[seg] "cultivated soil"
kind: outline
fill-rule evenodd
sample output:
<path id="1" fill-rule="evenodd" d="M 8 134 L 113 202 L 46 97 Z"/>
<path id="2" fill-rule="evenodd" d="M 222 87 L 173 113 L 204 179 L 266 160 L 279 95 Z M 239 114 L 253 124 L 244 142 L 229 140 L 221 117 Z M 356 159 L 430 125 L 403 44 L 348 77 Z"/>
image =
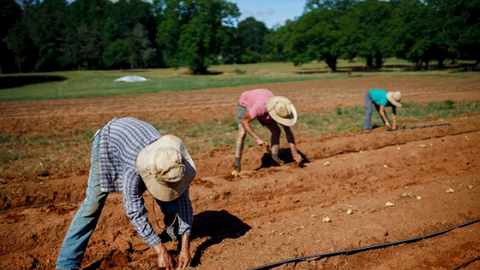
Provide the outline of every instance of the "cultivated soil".
<path id="1" fill-rule="evenodd" d="M 198 172 L 190 190 L 195 217 L 191 248 L 193 260 L 191 269 L 425 269 L 480 269 L 480 232 L 480 184 L 480 111 L 457 117 L 420 122 L 403 118 L 401 108 L 397 111 L 400 125 L 412 126 L 445 123 L 449 125 L 393 131 L 377 128 L 370 132 L 355 130 L 344 132 L 318 133 L 302 130 L 300 123 L 293 127 L 298 149 L 306 157 L 302 165 L 289 164 L 279 167 L 262 167 L 265 150 L 257 146 L 249 146 L 245 149 L 241 174 L 233 178 L 230 173 L 234 157 L 233 146 L 225 144 L 213 147 L 209 141 L 175 134 L 183 139 L 188 148 L 195 144 L 201 151 L 191 150 Z M 230 88 L 84 99 L 6 102 L 0 103 L 0 134 L 9 140 L 25 140 L 21 149 L 7 149 L 2 145 L 2 151 L 14 153 L 19 151 L 34 158 L 3 161 L 0 174 L 0 269 L 53 269 L 66 231 L 85 194 L 89 168 L 90 144 L 85 142 L 70 142 L 71 138 L 88 132 L 92 133 L 113 118 L 131 116 L 160 126 L 163 120 L 192 126 L 231 120 L 235 116 L 237 99 L 243 91 L 261 87 L 290 98 L 300 113 L 321 113 L 340 107 L 363 105 L 363 96 L 371 88 L 402 92 L 404 102 L 412 102 L 480 100 L 480 78 L 390 78 L 374 77 L 273 84 Z M 126 216 L 120 192 L 109 195 L 98 225 L 90 240 L 81 269 L 157 269 L 154 252 L 140 238 Z M 159 208 L 154 214 L 151 195 L 145 194 L 146 205 L 154 228 L 161 232 L 154 219 L 162 220 Z M 291 160 L 286 140 L 281 138 L 281 157 L 287 161 Z M 27 143 L 33 138 L 45 138 L 40 143 Z M 68 151 L 57 149 L 59 145 L 68 145 Z M 235 131 L 223 135 L 234 139 Z"/>

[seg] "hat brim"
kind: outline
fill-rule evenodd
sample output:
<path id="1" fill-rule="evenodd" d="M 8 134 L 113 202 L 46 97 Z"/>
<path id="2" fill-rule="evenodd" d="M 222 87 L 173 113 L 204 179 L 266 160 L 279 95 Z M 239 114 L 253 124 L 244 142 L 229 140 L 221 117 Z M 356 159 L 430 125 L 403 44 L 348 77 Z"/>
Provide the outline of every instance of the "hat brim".
<path id="1" fill-rule="evenodd" d="M 388 92 L 386 96 L 388 101 L 392 104 L 397 107 L 402 107 L 402 104 L 401 103 L 397 101 L 393 98 L 394 92 Z"/>
<path id="2" fill-rule="evenodd" d="M 275 121 L 284 126 L 292 126 L 296 123 L 297 119 L 297 114 L 296 110 L 294 106 L 288 98 L 281 96 L 274 96 L 267 101 L 266 106 L 267 104 L 267 109 L 269 114 Z M 274 109 L 275 104 L 279 101 L 282 101 L 286 103 L 289 108 L 290 112 L 291 112 L 288 118 L 284 118 L 279 116 Z"/>
<path id="3" fill-rule="evenodd" d="M 161 201 L 168 202 L 172 201 L 180 197 L 194 179 L 196 175 L 196 170 L 195 165 L 184 144 L 178 137 L 171 135 L 165 135 L 160 138 L 140 151 L 138 155 L 137 154 L 136 165 L 137 169 L 148 190 L 152 196 Z M 155 164 L 154 160 L 156 151 L 164 147 L 173 148 L 180 152 L 185 164 L 185 172 L 183 177 L 175 187 L 171 187 L 164 183 L 158 181 L 155 176 Z"/>

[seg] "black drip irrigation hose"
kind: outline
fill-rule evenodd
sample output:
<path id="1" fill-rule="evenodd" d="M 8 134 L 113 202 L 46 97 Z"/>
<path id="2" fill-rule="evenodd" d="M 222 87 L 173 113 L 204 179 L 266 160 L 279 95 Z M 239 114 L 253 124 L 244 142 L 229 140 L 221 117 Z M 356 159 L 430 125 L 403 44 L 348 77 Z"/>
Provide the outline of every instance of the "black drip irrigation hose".
<path id="1" fill-rule="evenodd" d="M 472 263 L 477 260 L 480 260 L 480 257 L 478 257 L 476 258 L 471 260 L 453 269 L 454 270 L 458 270 L 462 268 L 466 267 L 471 263 Z"/>
<path id="2" fill-rule="evenodd" d="M 269 269 L 288 263 L 296 262 L 301 261 L 312 258 L 317 258 L 314 260 L 318 260 L 322 258 L 330 257 L 338 255 L 348 255 L 369 250 L 378 249 L 405 243 L 411 243 L 443 234 L 457 228 L 463 227 L 480 221 L 480 219 L 476 219 L 456 226 L 442 231 L 422 236 L 394 242 L 388 243 L 372 246 L 354 249 L 333 252 L 320 254 L 312 255 L 290 259 L 278 262 L 273 263 L 258 267 L 249 269 L 250 270 L 258 270 Z M 480 259 L 480 257 L 468 262 L 460 267 L 466 266 L 472 262 Z M 457 267 L 453 270 L 461 269 Z"/>

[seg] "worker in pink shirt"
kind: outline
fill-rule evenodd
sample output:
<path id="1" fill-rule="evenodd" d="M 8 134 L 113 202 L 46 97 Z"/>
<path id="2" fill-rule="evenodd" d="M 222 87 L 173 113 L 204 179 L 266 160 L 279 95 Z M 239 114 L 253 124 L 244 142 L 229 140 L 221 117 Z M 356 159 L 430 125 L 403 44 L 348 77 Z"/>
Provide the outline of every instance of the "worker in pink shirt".
<path id="1" fill-rule="evenodd" d="M 266 89 L 255 89 L 243 93 L 240 97 L 238 104 L 237 119 L 238 129 L 239 129 L 235 145 L 235 161 L 233 168 L 232 175 L 237 175 L 241 170 L 241 161 L 246 133 L 250 134 L 255 140 L 258 145 L 268 147 L 268 143 L 264 140 L 255 132 L 250 123 L 252 120 L 257 119 L 262 125 L 267 127 L 271 133 L 271 151 L 272 165 L 282 165 L 285 163 L 278 157 L 279 149 L 279 145 L 281 130 L 278 124 L 282 126 L 285 132 L 287 141 L 288 141 L 292 156 L 296 163 L 298 164 L 302 161 L 302 157 L 297 151 L 294 136 L 290 128 L 296 123 L 297 117 L 296 109 L 288 98 L 280 96 L 276 96 L 270 91 Z"/>

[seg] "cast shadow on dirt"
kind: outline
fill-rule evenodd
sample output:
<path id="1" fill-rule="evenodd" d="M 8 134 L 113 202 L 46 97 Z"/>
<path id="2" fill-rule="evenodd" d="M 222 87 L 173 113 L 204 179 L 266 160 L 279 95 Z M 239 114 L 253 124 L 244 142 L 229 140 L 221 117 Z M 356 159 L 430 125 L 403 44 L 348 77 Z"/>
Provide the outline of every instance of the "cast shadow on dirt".
<path id="1" fill-rule="evenodd" d="M 374 125 L 376 124 L 372 125 L 372 130 L 380 128 L 384 128 L 386 126 L 382 125 Z"/>
<path id="2" fill-rule="evenodd" d="M 286 164 L 291 164 L 295 163 L 295 162 L 291 154 L 291 152 L 289 148 L 284 148 L 279 150 L 279 154 L 278 155 L 281 160 Z M 277 166 L 277 164 L 272 163 L 271 155 L 266 153 L 265 152 L 261 159 L 261 165 L 257 168 L 255 169 L 256 171 L 265 168 L 274 167 L 272 166 Z M 301 151 L 297 150 L 297 152 L 301 155 L 303 160 L 302 161 L 298 166 L 301 168 L 306 167 L 303 165 L 310 162 L 306 157 Z"/>
<path id="3" fill-rule="evenodd" d="M 242 236 L 252 228 L 240 220 L 240 219 L 224 210 L 219 211 L 205 211 L 194 216 L 194 222 L 192 234 L 192 238 L 206 238 L 208 239 L 196 248 L 194 256 L 192 258 L 191 266 L 195 267 L 201 264 L 201 258 L 204 251 L 213 245 L 220 243 L 226 239 L 234 239 Z"/>
<path id="4" fill-rule="evenodd" d="M 197 247 L 193 256 L 192 259 L 191 267 L 195 267 L 201 264 L 201 257 L 206 250 L 213 245 L 218 244 L 227 239 L 234 239 L 242 236 L 252 228 L 240 220 L 240 219 L 224 210 L 220 211 L 205 211 L 194 216 L 194 222 L 192 232 L 192 239 L 199 238 L 206 238 L 206 240 Z M 117 250 L 113 251 L 105 257 L 92 263 L 84 268 L 84 270 L 96 270 L 118 268 L 131 262 L 131 254 L 135 252 L 131 248 L 124 252 Z M 164 230 L 160 235 L 161 238 L 166 244 L 172 240 Z M 177 250 L 169 250 L 169 252 L 174 258 L 178 258 L 181 247 Z M 153 269 L 154 265 L 148 269 Z M 181 240 L 179 244 L 181 245 Z"/>
<path id="5" fill-rule="evenodd" d="M 0 80 L 0 89 L 3 89 L 19 87 L 31 84 L 43 83 L 52 82 L 66 81 L 67 79 L 66 77 L 60 76 L 55 76 L 35 75 L 31 75 L 27 76 L 9 76 L 1 77 Z"/>

